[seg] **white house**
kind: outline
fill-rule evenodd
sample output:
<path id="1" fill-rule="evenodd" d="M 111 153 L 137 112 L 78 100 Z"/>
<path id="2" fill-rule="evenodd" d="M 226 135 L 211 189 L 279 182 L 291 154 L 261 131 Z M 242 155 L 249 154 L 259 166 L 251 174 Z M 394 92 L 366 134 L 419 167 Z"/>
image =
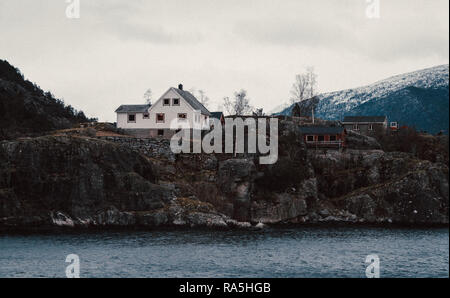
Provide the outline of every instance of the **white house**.
<path id="1" fill-rule="evenodd" d="M 157 137 L 157 136 L 169 138 L 176 132 L 171 128 L 171 124 L 174 120 L 181 125 L 187 124 L 189 128 L 205 130 L 209 129 L 209 121 L 210 113 L 190 92 L 183 90 L 183 85 L 181 84 L 176 88 L 171 88 L 167 91 L 152 105 L 122 105 L 115 111 L 117 114 L 117 127 L 126 130 L 130 133 L 142 137 Z"/>

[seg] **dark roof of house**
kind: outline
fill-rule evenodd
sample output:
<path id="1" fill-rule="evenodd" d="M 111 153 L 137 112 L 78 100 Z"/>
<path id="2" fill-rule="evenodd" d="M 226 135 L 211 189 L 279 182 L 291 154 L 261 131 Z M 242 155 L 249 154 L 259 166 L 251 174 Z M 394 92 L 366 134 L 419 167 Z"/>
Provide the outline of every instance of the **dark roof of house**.
<path id="1" fill-rule="evenodd" d="M 137 112 L 147 112 L 151 105 L 150 104 L 146 104 L 144 105 L 122 105 L 114 112 L 118 113 L 122 113 Z"/>
<path id="2" fill-rule="evenodd" d="M 215 118 L 220 120 L 223 115 L 223 112 L 211 112 L 211 118 Z"/>
<path id="3" fill-rule="evenodd" d="M 362 122 L 383 123 L 388 118 L 385 116 L 345 116 L 343 122 L 357 122 L 361 123 Z"/>
<path id="4" fill-rule="evenodd" d="M 341 134 L 344 130 L 344 128 L 340 126 L 301 126 L 303 127 L 299 127 L 300 133 L 303 134 Z"/>
<path id="5" fill-rule="evenodd" d="M 193 96 L 190 92 L 180 89 L 176 88 L 174 88 L 178 94 L 179 93 L 195 110 L 200 110 L 202 114 L 204 114 L 209 116 L 212 114 L 195 98 L 194 94 Z"/>

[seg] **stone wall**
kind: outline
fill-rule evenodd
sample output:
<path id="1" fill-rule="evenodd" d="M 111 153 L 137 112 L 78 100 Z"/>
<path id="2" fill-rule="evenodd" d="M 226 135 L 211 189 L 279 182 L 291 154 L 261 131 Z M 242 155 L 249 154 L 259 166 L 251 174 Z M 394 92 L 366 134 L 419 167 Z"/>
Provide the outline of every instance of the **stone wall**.
<path id="1" fill-rule="evenodd" d="M 125 134 L 139 138 L 155 138 L 160 137 L 164 138 L 169 139 L 175 134 L 175 130 L 165 129 L 123 129 L 123 130 Z M 162 135 L 159 133 L 162 132 Z"/>
<path id="2" fill-rule="evenodd" d="M 175 161 L 175 154 L 171 150 L 170 145 L 170 141 L 166 139 L 158 138 L 142 138 L 111 136 L 105 137 L 97 137 L 97 138 L 115 143 L 139 151 L 145 155 L 152 158 L 159 158 L 167 159 L 171 161 Z"/>

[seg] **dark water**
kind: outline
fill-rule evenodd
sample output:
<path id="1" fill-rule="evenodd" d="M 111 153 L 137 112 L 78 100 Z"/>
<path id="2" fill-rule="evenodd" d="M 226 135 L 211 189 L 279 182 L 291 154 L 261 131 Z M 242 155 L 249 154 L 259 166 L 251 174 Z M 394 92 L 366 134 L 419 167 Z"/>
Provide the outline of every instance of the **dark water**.
<path id="1" fill-rule="evenodd" d="M 0 277 L 65 277 L 65 259 L 68 254 L 77 254 L 80 258 L 80 277 L 365 277 L 365 257 L 370 254 L 377 254 L 380 259 L 380 277 L 449 277 L 449 229 L 393 229 L 371 228 L 298 228 L 272 229 L 254 232 L 234 231 L 222 232 L 216 231 L 103 232 L 78 234 L 0 235 Z"/>

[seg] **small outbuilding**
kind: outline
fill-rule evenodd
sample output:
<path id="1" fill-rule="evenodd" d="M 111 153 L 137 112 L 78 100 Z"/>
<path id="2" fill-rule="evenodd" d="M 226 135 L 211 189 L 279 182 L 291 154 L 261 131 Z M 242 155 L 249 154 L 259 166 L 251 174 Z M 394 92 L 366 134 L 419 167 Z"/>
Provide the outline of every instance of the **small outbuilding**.
<path id="1" fill-rule="evenodd" d="M 304 141 L 308 147 L 333 148 L 342 148 L 346 146 L 345 140 L 346 138 L 346 128 L 339 126 L 301 126 L 299 129 L 301 134 Z"/>
<path id="2" fill-rule="evenodd" d="M 379 132 L 385 132 L 388 126 L 388 121 L 387 116 L 345 116 L 342 122 L 343 126 L 348 130 L 351 130 L 364 135 L 370 135 Z"/>
<path id="3" fill-rule="evenodd" d="M 219 120 L 222 125 L 226 124 L 225 123 L 225 118 L 223 112 L 222 112 L 218 111 L 220 112 L 211 112 L 210 121 L 210 126 L 213 126 L 215 120 L 213 119 Z"/>

